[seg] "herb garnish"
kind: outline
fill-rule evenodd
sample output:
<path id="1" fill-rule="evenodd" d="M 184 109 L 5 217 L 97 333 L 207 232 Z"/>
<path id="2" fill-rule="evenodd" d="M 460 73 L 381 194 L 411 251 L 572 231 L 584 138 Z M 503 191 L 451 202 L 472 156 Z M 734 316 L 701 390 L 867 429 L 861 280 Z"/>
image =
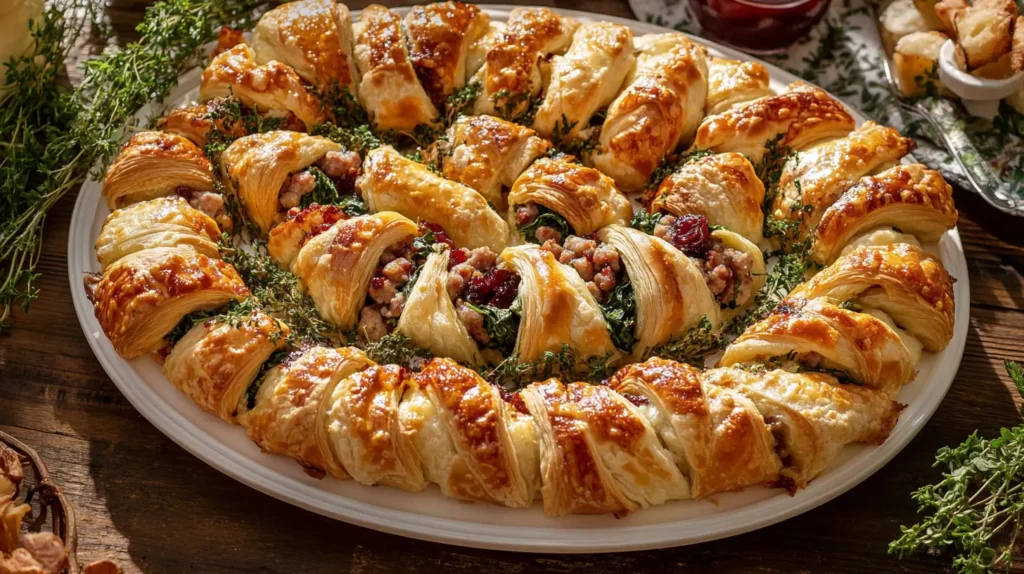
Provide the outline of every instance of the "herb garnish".
<path id="1" fill-rule="evenodd" d="M 1024 424 L 1009 429 L 1003 428 L 996 439 L 980 439 L 976 430 L 960 446 L 939 448 L 934 466 L 945 468 L 940 482 L 919 488 L 911 496 L 919 505 L 919 513 L 928 513 L 922 522 L 909 527 L 900 526 L 901 536 L 889 544 L 888 552 L 902 558 L 922 549 L 941 552 L 954 551 L 952 567 L 961 573 L 1009 572 L 1013 565 L 1013 552 L 1024 524 Z M 1003 365 L 1020 394 L 1024 397 L 1024 371 L 1018 363 L 1006 360 Z"/>
<path id="2" fill-rule="evenodd" d="M 367 344 L 364 350 L 367 356 L 372 360 L 381 364 L 396 364 L 417 370 L 422 362 L 433 357 L 431 353 L 425 349 L 415 346 L 410 339 L 399 331 L 395 331 L 384 336 L 378 341 Z"/>
<path id="3" fill-rule="evenodd" d="M 502 89 L 491 96 L 491 100 L 494 104 L 494 112 L 497 117 L 528 127 L 532 125 L 540 105 L 541 100 L 529 92 L 513 93 L 506 89 Z"/>
<path id="4" fill-rule="evenodd" d="M 384 142 L 365 124 L 354 126 L 344 126 L 327 122 L 313 126 L 312 134 L 325 137 L 337 143 L 346 149 L 357 153 L 363 157 L 371 150 L 383 146 Z"/>
<path id="5" fill-rule="evenodd" d="M 616 348 L 628 353 L 632 351 L 637 339 L 636 332 L 636 304 L 635 291 L 627 276 L 623 281 L 616 285 L 608 295 L 606 299 L 600 306 L 613 342 Z"/>
<path id="6" fill-rule="evenodd" d="M 217 101 L 216 105 L 209 110 L 204 117 L 215 124 L 206 132 L 207 143 L 204 149 L 205 154 L 212 159 L 216 159 L 236 138 L 233 134 L 235 126 L 241 126 L 246 134 L 253 134 L 276 130 L 283 124 L 284 118 L 267 116 L 260 113 L 258 109 L 243 106 L 239 100 L 233 97 L 228 97 Z M 220 123 L 219 127 L 216 122 Z"/>
<path id="7" fill-rule="evenodd" d="M 517 225 L 519 231 L 524 240 L 532 243 L 539 244 L 543 243 L 536 236 L 537 229 L 541 227 L 551 227 L 561 234 L 561 238 L 564 239 L 573 234 L 572 228 L 564 217 L 548 208 L 539 204 L 535 204 L 538 210 L 538 214 L 534 220 L 525 225 Z"/>
<path id="8" fill-rule="evenodd" d="M 699 322 L 684 333 L 673 337 L 665 342 L 655 346 L 643 353 L 643 359 L 655 357 L 688 363 L 702 368 L 706 356 L 727 344 L 729 340 L 716 331 L 710 320 L 705 315 Z"/>
<path id="9" fill-rule="evenodd" d="M 663 213 L 650 213 L 646 208 L 642 208 L 634 215 L 629 226 L 650 235 L 653 235 L 655 228 L 663 217 Z"/>

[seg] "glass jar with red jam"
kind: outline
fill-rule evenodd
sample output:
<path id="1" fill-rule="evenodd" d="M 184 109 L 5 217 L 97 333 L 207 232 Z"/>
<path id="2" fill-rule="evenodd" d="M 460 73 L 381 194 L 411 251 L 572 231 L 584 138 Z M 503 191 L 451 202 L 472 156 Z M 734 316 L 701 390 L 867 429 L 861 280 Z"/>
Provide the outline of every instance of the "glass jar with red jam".
<path id="1" fill-rule="evenodd" d="M 689 0 L 690 7 L 703 29 L 703 35 L 714 41 L 732 46 L 747 52 L 759 54 L 779 53 L 806 35 L 820 21 L 827 10 L 830 0 Z"/>

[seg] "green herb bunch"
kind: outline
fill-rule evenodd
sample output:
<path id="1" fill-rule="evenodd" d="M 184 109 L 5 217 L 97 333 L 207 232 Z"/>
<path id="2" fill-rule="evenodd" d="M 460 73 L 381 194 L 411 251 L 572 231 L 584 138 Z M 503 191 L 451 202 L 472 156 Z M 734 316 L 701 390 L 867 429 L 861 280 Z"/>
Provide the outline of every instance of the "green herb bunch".
<path id="1" fill-rule="evenodd" d="M 168 0 L 151 6 L 138 30 L 141 40 L 86 62 L 84 80 L 74 91 L 61 85 L 61 74 L 69 52 L 90 20 L 95 20 L 97 4 L 83 0 L 52 2 L 40 20 L 31 24 L 33 43 L 28 55 L 6 63 L 5 76 L 10 87 L 0 108 L 0 241 L 0 330 L 7 329 L 12 308 L 19 305 L 25 310 L 38 295 L 36 266 L 38 262 L 47 211 L 68 192 L 79 187 L 94 166 L 98 177 L 116 152 L 124 132 L 135 124 L 135 112 L 146 103 L 166 97 L 182 71 L 197 61 L 203 45 L 215 38 L 219 24 L 245 24 L 260 3 L 252 0 L 201 1 L 195 0 Z"/>
<path id="2" fill-rule="evenodd" d="M 935 466 L 945 468 L 939 483 L 922 487 L 910 495 L 919 504 L 919 512 L 928 514 L 922 522 L 909 527 L 901 526 L 901 536 L 889 544 L 889 553 L 901 558 L 923 549 L 942 552 L 953 552 L 952 566 L 956 571 L 965 574 L 1010 571 L 1013 565 L 1013 552 L 1024 524 L 1024 424 L 1010 429 L 1001 429 L 999 436 L 992 439 L 982 439 L 974 432 L 961 444 L 955 447 L 943 447 L 937 452 Z M 1019 363 L 1004 360 L 1004 366 L 1020 394 L 1024 397 L 1024 370 Z"/>

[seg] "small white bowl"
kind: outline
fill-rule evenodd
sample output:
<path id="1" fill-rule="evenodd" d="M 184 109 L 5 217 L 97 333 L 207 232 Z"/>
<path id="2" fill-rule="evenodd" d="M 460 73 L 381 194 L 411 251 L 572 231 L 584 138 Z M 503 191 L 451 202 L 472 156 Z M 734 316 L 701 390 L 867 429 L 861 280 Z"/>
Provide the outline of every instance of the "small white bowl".
<path id="1" fill-rule="evenodd" d="M 955 47 L 954 41 L 950 39 L 943 44 L 939 56 L 939 76 L 943 85 L 963 100 L 965 105 L 972 114 L 991 118 L 997 114 L 999 101 L 1018 92 L 1024 83 L 1024 72 L 1018 73 L 1008 78 L 1002 79 L 992 79 L 980 78 L 963 71 L 957 66 L 954 55 Z"/>

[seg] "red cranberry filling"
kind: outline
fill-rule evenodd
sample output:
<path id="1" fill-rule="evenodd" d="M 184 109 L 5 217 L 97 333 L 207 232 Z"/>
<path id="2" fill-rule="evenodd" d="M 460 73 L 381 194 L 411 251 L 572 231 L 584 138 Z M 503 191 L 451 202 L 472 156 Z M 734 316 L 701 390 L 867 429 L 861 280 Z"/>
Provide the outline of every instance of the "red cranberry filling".
<path id="1" fill-rule="evenodd" d="M 468 287 L 467 299 L 472 303 L 478 305 L 489 305 L 504 309 L 511 307 L 518 293 L 520 279 L 519 275 L 511 271 L 503 269 L 492 269 L 487 273 L 470 279 Z"/>
<path id="2" fill-rule="evenodd" d="M 712 247 L 712 238 L 707 219 L 700 215 L 687 214 L 676 218 L 668 232 L 668 241 L 688 255 L 696 257 L 703 257 Z"/>

